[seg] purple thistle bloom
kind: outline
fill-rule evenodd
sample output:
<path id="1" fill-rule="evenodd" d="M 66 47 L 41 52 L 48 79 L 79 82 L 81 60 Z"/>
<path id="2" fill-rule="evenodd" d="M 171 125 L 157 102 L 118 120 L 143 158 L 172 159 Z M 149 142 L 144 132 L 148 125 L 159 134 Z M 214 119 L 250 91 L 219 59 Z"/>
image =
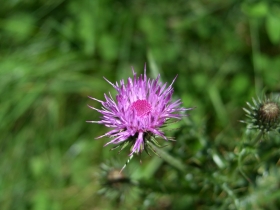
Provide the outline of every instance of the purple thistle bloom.
<path id="1" fill-rule="evenodd" d="M 97 111 L 103 115 L 101 121 L 88 121 L 86 122 L 103 124 L 107 127 L 113 128 L 112 130 L 97 138 L 98 139 L 106 136 L 114 139 L 103 145 L 116 144 L 118 145 L 112 149 L 122 146 L 121 150 L 130 143 L 133 144 L 130 155 L 132 159 L 134 153 L 138 154 L 148 147 L 147 141 L 149 141 L 156 145 L 158 145 L 153 137 L 158 136 L 166 140 L 168 139 L 161 130 L 161 127 L 166 124 L 168 119 L 181 119 L 181 116 L 187 116 L 181 113 L 182 112 L 193 108 L 188 108 L 188 109 L 180 107 L 181 103 L 180 98 L 172 103 L 171 99 L 173 92 L 172 84 L 173 84 L 177 76 L 174 79 L 168 88 L 167 83 L 163 84 L 159 81 L 160 75 L 155 79 L 147 79 L 145 66 L 144 74 L 137 77 L 133 68 L 132 67 L 133 78 L 129 78 L 126 85 L 123 79 L 119 83 L 113 84 L 105 78 L 103 78 L 117 90 L 116 101 L 115 101 L 109 92 L 109 96 L 105 94 L 105 102 L 91 97 L 88 97 L 102 104 L 102 109 L 97 109 L 90 106 L 89 107 Z"/>

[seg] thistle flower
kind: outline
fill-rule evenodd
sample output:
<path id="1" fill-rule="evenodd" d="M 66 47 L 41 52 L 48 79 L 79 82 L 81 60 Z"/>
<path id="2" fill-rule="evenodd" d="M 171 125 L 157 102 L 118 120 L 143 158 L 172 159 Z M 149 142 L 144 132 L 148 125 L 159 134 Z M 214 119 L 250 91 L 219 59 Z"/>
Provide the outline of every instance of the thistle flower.
<path id="1" fill-rule="evenodd" d="M 280 127 L 280 106 L 277 98 L 265 98 L 261 100 L 259 97 L 256 101 L 253 97 L 253 105 L 251 105 L 248 101 L 247 104 L 249 106 L 250 110 L 249 110 L 245 108 L 242 109 L 246 112 L 246 116 L 250 119 L 247 121 L 240 121 L 248 124 L 248 128 L 251 129 L 255 129 L 259 130 L 263 133 L 264 133 L 275 130 Z"/>
<path id="2" fill-rule="evenodd" d="M 86 122 L 102 124 L 112 129 L 112 130 L 97 138 L 107 137 L 114 138 L 103 146 L 116 143 L 116 145 L 113 149 L 121 147 L 120 151 L 124 149 L 127 145 L 131 144 L 130 158 L 127 162 L 132 158 L 134 154 L 141 154 L 145 150 L 149 155 L 147 148 L 151 149 L 153 151 L 149 146 L 149 144 L 160 146 L 154 137 L 160 137 L 166 140 L 168 140 L 161 128 L 169 121 L 173 119 L 179 120 L 182 116 L 186 116 L 182 112 L 193 108 L 188 108 L 188 109 L 180 107 L 181 103 L 180 98 L 172 103 L 171 99 L 173 92 L 172 86 L 176 78 L 176 76 L 167 88 L 167 83 L 163 84 L 159 81 L 160 75 L 155 79 L 148 79 L 146 75 L 146 66 L 144 70 L 144 75 L 137 76 L 133 68 L 132 67 L 133 78 L 128 78 L 127 83 L 122 80 L 118 83 L 114 84 L 109 81 L 105 78 L 103 78 L 117 90 L 116 101 L 113 98 L 109 92 L 109 96 L 104 93 L 105 101 L 102 101 L 95 98 L 89 97 L 90 98 L 101 103 L 103 109 L 99 109 L 89 106 L 103 115 L 100 121 L 88 121 Z"/>

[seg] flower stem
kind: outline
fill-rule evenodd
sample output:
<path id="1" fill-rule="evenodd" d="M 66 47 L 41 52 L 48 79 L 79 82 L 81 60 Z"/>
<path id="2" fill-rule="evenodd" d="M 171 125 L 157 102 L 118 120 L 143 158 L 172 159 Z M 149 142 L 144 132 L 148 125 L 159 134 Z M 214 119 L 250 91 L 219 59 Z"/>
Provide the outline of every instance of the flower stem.
<path id="1" fill-rule="evenodd" d="M 248 182 L 252 184 L 252 181 L 251 180 L 246 174 L 243 170 L 242 167 L 242 159 L 244 155 L 245 155 L 247 151 L 246 152 L 246 148 L 243 148 L 239 154 L 238 159 L 238 168 L 241 174 Z"/>
<path id="2" fill-rule="evenodd" d="M 260 131 L 260 132 L 253 141 L 253 145 L 254 145 L 259 142 L 263 134 L 263 131 Z"/>
<path id="3" fill-rule="evenodd" d="M 157 147 L 153 144 L 149 142 L 148 143 L 150 147 L 151 145 L 151 147 L 162 159 L 175 168 L 182 172 L 186 172 L 187 170 L 186 164 L 185 166 L 180 160 L 179 160 L 170 155 L 164 150 Z"/>
<path id="4" fill-rule="evenodd" d="M 246 147 L 244 147 L 239 154 L 238 159 L 238 167 L 240 172 L 245 179 L 252 184 L 252 181 L 251 180 L 246 174 L 243 170 L 242 167 L 242 159 L 246 154 L 248 152 Z M 254 145 L 259 142 L 263 134 L 263 131 L 260 131 L 259 133 L 253 141 L 252 144 L 253 142 L 253 146 Z"/>
<path id="5" fill-rule="evenodd" d="M 228 185 L 226 184 L 228 183 L 224 183 L 223 182 L 222 187 L 225 191 L 226 192 L 227 192 L 229 196 L 233 199 L 236 209 L 239 209 L 239 201 L 236 196 L 232 189 L 230 189 Z"/>

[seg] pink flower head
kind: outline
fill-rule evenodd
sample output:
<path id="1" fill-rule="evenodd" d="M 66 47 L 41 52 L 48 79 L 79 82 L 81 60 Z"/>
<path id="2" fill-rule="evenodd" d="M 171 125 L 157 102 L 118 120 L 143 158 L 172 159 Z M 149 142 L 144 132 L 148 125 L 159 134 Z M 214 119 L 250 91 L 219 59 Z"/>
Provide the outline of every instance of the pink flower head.
<path id="1" fill-rule="evenodd" d="M 167 88 L 167 83 L 163 84 L 159 81 L 160 75 L 155 79 L 149 79 L 146 75 L 146 67 L 144 70 L 144 75 L 137 76 L 133 68 L 132 67 L 133 78 L 128 78 L 127 83 L 122 80 L 118 83 L 114 84 L 109 81 L 105 78 L 103 78 L 117 90 L 116 100 L 115 101 L 109 92 L 109 96 L 105 94 L 105 102 L 91 97 L 90 98 L 101 103 L 102 105 L 102 109 L 98 109 L 88 106 L 102 114 L 101 121 L 87 121 L 93 123 L 103 124 L 107 127 L 113 128 L 111 129 L 112 130 L 97 138 L 101 138 L 106 136 L 113 139 L 104 145 L 117 144 L 115 148 L 121 146 L 121 150 L 130 143 L 132 143 L 130 156 L 133 156 L 134 153 L 138 154 L 148 147 L 147 140 L 157 145 L 157 143 L 153 137 L 159 136 L 166 140 L 168 139 L 161 129 L 164 124 L 166 124 L 168 119 L 179 119 L 183 116 L 182 112 L 193 108 L 188 108 L 188 109 L 180 107 L 181 103 L 180 99 L 173 102 L 171 100 L 173 92 L 172 85 L 177 77 L 175 77 L 171 84 Z"/>

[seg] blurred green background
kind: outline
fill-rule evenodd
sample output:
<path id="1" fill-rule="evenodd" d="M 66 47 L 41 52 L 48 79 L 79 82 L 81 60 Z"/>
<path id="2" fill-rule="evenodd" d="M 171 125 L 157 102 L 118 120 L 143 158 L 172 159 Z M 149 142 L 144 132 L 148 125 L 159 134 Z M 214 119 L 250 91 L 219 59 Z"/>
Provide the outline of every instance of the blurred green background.
<path id="1" fill-rule="evenodd" d="M 280 92 L 280 1 L 230 0 L 207 0 L 185 1 L 153 0 L 149 1 L 131 0 L 2 0 L 0 10 L 0 206 L 1 210 L 12 209 L 56 210 L 65 209 L 116 209 L 116 202 L 119 209 L 279 209 L 279 204 L 274 203 L 280 196 L 276 193 L 280 183 L 277 164 L 279 140 L 269 143 L 263 154 L 266 164 L 262 164 L 250 155 L 248 170 L 252 172 L 253 185 L 237 172 L 237 157 L 246 126 L 237 121 L 245 117 L 242 109 L 251 98 L 264 92 Z M 168 133 L 176 137 L 177 142 L 169 147 L 170 153 L 185 163 L 198 166 L 205 175 L 181 174 L 156 157 L 142 156 L 143 163 L 139 164 L 139 158 L 134 158 L 125 172 L 135 179 L 150 181 L 135 190 L 122 201 L 117 201 L 97 192 L 103 188 L 102 179 L 109 178 L 99 164 L 111 165 L 111 158 L 119 160 L 121 166 L 127 160 L 128 148 L 119 155 L 117 151 L 110 151 L 110 147 L 102 148 L 108 139 L 94 140 L 108 130 L 105 126 L 85 123 L 86 120 L 98 120 L 100 116 L 97 112 L 88 108 L 87 104 L 100 108 L 100 104 L 87 98 L 87 95 L 103 100 L 104 94 L 110 91 L 115 94 L 113 88 L 103 79 L 103 75 L 113 82 L 132 75 L 131 65 L 140 75 L 146 62 L 149 76 L 155 78 L 159 72 L 163 81 L 170 83 L 177 74 L 179 75 L 174 85 L 175 90 L 174 98 L 182 98 L 184 107 L 198 107 L 191 114 L 190 118 L 184 120 L 178 125 L 181 129 Z M 164 183 L 191 182 L 177 194 L 174 189 L 154 186 L 153 180 L 160 180 Z M 210 178 L 217 169 L 220 184 Z M 262 193 L 266 195 L 275 195 L 266 199 Z M 265 170 L 268 176 L 261 176 Z M 192 192 L 187 189 L 197 189 Z"/>

